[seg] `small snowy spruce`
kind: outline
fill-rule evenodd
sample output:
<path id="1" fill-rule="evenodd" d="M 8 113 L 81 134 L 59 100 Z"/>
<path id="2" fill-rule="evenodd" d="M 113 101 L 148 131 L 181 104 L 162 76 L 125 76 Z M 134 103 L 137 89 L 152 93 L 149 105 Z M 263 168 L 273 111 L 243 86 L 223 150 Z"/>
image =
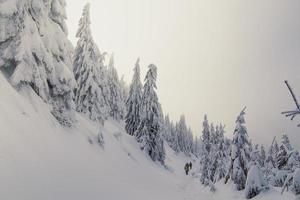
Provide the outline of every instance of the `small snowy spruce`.
<path id="1" fill-rule="evenodd" d="M 249 146 L 249 141 L 246 127 L 245 126 L 245 117 L 244 119 L 245 111 L 245 107 L 241 112 L 236 121 L 236 127 L 234 131 L 234 135 L 233 137 L 230 158 L 230 163 L 225 180 L 225 183 L 227 183 L 229 178 L 235 183 L 237 191 L 238 190 L 242 190 L 245 188 L 246 178 L 247 180 L 248 166 L 250 157 Z"/>
<path id="2" fill-rule="evenodd" d="M 268 184 L 263 175 L 258 165 L 257 164 L 253 164 L 250 168 L 249 172 L 248 173 L 245 190 L 245 195 L 247 199 L 250 199 L 256 196 L 261 192 L 267 189 L 268 189 Z"/>
<path id="3" fill-rule="evenodd" d="M 210 138 L 210 128 L 208 122 L 207 117 L 205 114 L 203 123 L 202 140 L 202 152 L 200 158 L 200 165 L 201 167 L 200 172 L 201 170 L 200 182 L 205 185 L 208 185 L 210 182 L 210 175 L 209 171 L 210 163 L 210 157 L 209 157 L 211 149 Z"/>
<path id="4" fill-rule="evenodd" d="M 130 87 L 130 89 L 128 98 L 126 102 L 127 112 L 125 119 L 126 124 L 125 127 L 126 130 L 129 135 L 133 135 L 137 129 L 141 121 L 141 113 L 142 93 L 142 86 L 143 88 L 140 78 L 140 73 L 139 58 L 138 58 L 135 65 L 133 78 Z"/>
<path id="5" fill-rule="evenodd" d="M 104 147 L 105 142 L 104 139 L 102 132 L 100 131 L 98 134 L 97 139 L 97 143 L 102 147 Z"/>

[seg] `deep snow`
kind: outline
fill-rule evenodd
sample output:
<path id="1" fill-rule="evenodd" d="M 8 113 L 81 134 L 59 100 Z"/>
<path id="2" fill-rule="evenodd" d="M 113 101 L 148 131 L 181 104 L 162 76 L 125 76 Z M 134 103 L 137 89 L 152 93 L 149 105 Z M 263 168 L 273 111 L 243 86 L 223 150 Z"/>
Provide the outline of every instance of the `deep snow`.
<path id="1" fill-rule="evenodd" d="M 193 175 L 185 176 L 183 169 L 185 162 L 192 160 L 182 154 L 177 155 L 167 146 L 166 168 L 152 161 L 145 153 L 140 150 L 134 138 L 124 132 L 124 124 L 108 119 L 104 127 L 100 127 L 83 116 L 76 114 L 77 122 L 71 129 L 61 127 L 50 113 L 49 108 L 29 87 L 16 92 L 0 72 L 0 199 L 11 200 L 91 200 L 95 199 L 116 200 L 120 199 L 127 200 L 165 200 L 170 199 L 174 200 L 219 199 L 244 199 L 244 192 L 236 192 L 231 185 L 217 184 L 217 192 L 213 194 L 201 185 L 196 171 L 198 162 L 194 162 Z M 263 193 L 254 199 L 287 200 L 294 199 L 293 194 L 287 193 L 281 196 L 278 190 L 273 189 Z M 105 142 L 104 149 L 97 144 L 97 135 L 100 130 L 103 134 Z"/>

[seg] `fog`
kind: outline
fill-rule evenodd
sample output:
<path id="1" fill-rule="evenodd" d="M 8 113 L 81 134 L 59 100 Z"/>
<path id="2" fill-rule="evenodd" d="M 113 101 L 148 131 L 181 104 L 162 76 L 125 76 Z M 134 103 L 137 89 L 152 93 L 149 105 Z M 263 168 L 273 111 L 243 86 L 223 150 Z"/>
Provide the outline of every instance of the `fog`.
<path id="1" fill-rule="evenodd" d="M 116 67 L 120 75 L 124 74 L 126 81 L 130 83 L 132 76 L 132 70 L 136 60 L 140 55 L 143 77 L 149 64 L 154 63 L 158 68 L 158 95 L 165 114 L 169 113 L 171 119 L 178 120 L 181 114 L 185 114 L 187 122 L 197 136 L 201 134 L 203 117 L 206 113 L 210 122 L 226 124 L 227 137 L 232 137 L 235 119 L 244 106 L 246 106 L 246 121 L 249 135 L 255 143 L 270 144 L 274 136 L 279 136 L 283 133 L 287 133 L 294 144 L 300 146 L 300 128 L 296 128 L 300 120 L 300 116 L 292 122 L 281 115 L 282 111 L 294 109 L 295 105 L 283 81 L 288 79 L 300 99 L 300 1 L 296 0 L 253 0 L 249 1 L 233 0 L 222 1 L 214 0 L 88 0 L 91 4 L 91 16 L 93 37 L 100 50 L 114 53 Z M 67 6 L 69 37 L 75 46 L 77 41 L 75 37 L 79 19 L 86 0 L 67 0 Z"/>

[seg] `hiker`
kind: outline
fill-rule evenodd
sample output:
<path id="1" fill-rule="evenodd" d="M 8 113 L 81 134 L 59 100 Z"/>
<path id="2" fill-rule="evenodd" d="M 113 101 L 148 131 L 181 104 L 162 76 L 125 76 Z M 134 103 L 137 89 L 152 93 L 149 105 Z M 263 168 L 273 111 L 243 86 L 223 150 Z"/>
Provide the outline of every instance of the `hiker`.
<path id="1" fill-rule="evenodd" d="M 189 165 L 190 164 L 186 163 L 184 169 L 186 173 L 186 175 L 188 175 L 189 169 Z"/>
<path id="2" fill-rule="evenodd" d="M 192 168 L 192 162 L 190 162 L 189 165 L 190 171 Z"/>

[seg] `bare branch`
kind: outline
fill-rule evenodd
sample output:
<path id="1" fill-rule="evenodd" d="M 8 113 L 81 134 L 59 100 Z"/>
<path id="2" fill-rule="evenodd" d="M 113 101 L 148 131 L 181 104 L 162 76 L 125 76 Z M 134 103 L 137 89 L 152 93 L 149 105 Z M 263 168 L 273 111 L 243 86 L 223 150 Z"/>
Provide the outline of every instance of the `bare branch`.
<path id="1" fill-rule="evenodd" d="M 281 113 L 284 114 L 284 115 L 292 120 L 298 115 L 300 114 L 300 107 L 296 97 L 294 93 L 287 80 L 284 81 L 291 94 L 295 104 L 297 108 L 296 110 L 292 111 L 287 111 Z M 300 127 L 300 124 L 297 126 Z"/>
<path id="2" fill-rule="evenodd" d="M 298 110 L 300 110 L 299 104 L 294 93 L 287 80 L 285 80 L 285 84 L 286 84 L 292 96 Z"/>

